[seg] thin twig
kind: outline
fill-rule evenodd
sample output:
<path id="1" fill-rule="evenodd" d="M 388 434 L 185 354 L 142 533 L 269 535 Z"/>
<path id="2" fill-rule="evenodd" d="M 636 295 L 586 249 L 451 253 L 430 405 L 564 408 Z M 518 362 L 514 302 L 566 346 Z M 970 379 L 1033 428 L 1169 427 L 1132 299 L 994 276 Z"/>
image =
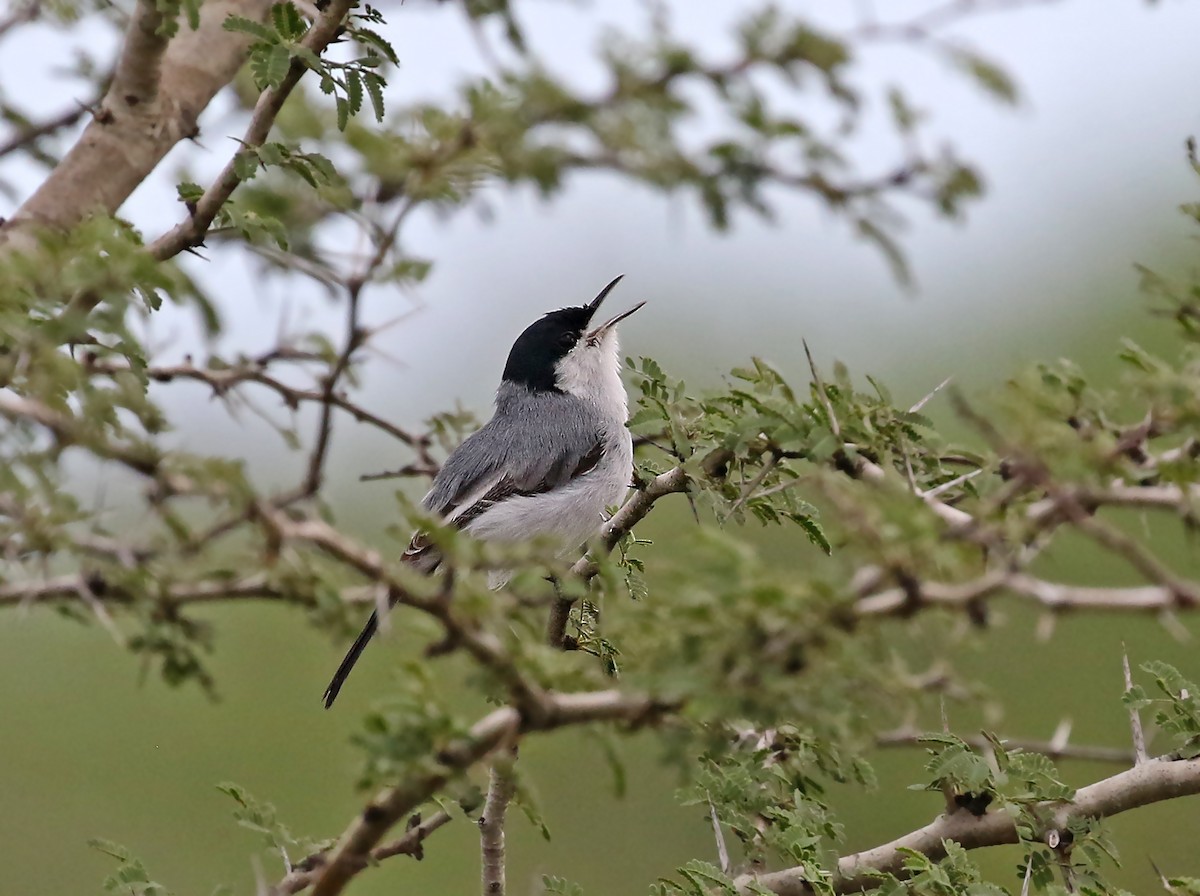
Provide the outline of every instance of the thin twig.
<path id="1" fill-rule="evenodd" d="M 506 889 L 505 823 L 507 808 L 515 793 L 514 765 L 516 760 L 516 750 L 508 750 L 499 754 L 494 758 L 489 774 L 489 783 L 483 811 L 478 821 L 481 850 L 481 883 L 483 896 L 504 896 Z"/>

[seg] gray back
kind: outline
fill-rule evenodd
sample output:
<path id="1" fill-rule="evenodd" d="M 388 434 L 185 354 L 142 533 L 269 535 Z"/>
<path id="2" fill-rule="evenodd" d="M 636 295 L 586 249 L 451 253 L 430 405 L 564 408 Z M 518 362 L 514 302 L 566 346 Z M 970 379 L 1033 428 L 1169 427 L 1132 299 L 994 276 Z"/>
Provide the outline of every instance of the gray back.
<path id="1" fill-rule="evenodd" d="M 538 492 L 564 484 L 598 448 L 603 448 L 604 422 L 595 406 L 572 395 L 558 392 L 531 392 L 523 386 L 505 382 L 497 392 L 496 412 L 490 421 L 464 441 L 448 458 L 423 501 L 425 508 L 433 513 L 445 514 L 465 496 L 487 480 L 503 475 L 517 492 Z"/>

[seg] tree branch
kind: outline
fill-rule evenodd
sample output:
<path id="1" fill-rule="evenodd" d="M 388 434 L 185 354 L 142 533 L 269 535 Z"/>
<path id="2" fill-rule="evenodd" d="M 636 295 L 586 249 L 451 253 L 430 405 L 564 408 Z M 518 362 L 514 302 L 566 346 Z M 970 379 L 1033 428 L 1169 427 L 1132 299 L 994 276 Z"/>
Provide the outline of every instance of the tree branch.
<path id="1" fill-rule="evenodd" d="M 88 105 L 80 103 L 56 115 L 37 124 L 26 125 L 17 128 L 17 132 L 0 144 L 0 158 L 20 150 L 57 131 L 75 124 L 88 110 Z"/>
<path id="2" fill-rule="evenodd" d="M 165 260 L 188 248 L 201 244 L 208 230 L 221 208 L 241 182 L 235 154 L 197 202 L 187 219 L 149 245 L 150 255 L 159 260 Z M 264 143 L 284 103 L 307 69 L 305 64 L 299 57 L 293 57 L 288 70 L 278 87 L 268 87 L 259 97 L 250 122 L 240 142 L 242 146 L 256 148 Z M 353 4 L 353 0 L 331 0 L 300 42 L 302 46 L 320 55 L 341 30 L 343 20 Z"/>
<path id="3" fill-rule="evenodd" d="M 981 816 L 959 809 L 889 843 L 841 858 L 832 885 L 836 893 L 850 893 L 869 888 L 877 883 L 876 872 L 902 876 L 906 850 L 916 851 L 936 861 L 946 856 L 946 842 L 955 842 L 968 850 L 1020 842 L 1013 816 L 1004 810 L 991 811 Z M 1048 820 L 1039 837 L 1065 830 L 1072 819 L 1101 819 L 1157 802 L 1200 793 L 1200 759 L 1175 760 L 1160 757 L 1078 790 L 1072 802 L 1046 803 L 1042 807 Z M 741 892 L 749 892 L 750 885 L 755 884 L 782 896 L 806 896 L 814 891 L 804 878 L 802 867 L 741 877 L 736 882 Z"/>
<path id="4" fill-rule="evenodd" d="M 452 816 L 444 810 L 439 810 L 426 819 L 420 819 L 419 815 L 412 815 L 408 830 L 396 840 L 373 849 L 370 856 L 370 862 L 378 862 L 397 855 L 408 855 L 420 860 L 423 856 L 423 843 L 429 836 L 452 820 Z M 310 887 L 326 863 L 326 853 L 318 853 L 303 860 L 269 891 L 270 896 L 290 896 Z"/>
<path id="5" fill-rule="evenodd" d="M 158 95 L 163 57 L 168 44 L 166 33 L 166 19 L 159 4 L 153 0 L 138 0 L 126 30 L 123 49 L 115 70 L 113 81 L 105 100 L 106 108 L 118 100 L 131 109 L 139 105 L 152 103 Z"/>
<path id="6" fill-rule="evenodd" d="M 540 719 L 525 718 L 513 707 L 499 708 L 479 721 L 465 738 L 446 746 L 438 755 L 435 768 L 379 793 L 347 829 L 322 866 L 308 881 L 314 885 L 313 896 L 337 896 L 366 865 L 372 851 L 393 825 L 414 811 L 455 777 L 504 746 L 516 743 L 522 735 L 531 731 L 546 731 L 570 725 L 599 721 L 617 721 L 638 727 L 673 707 L 669 704 L 653 698 L 626 695 L 612 691 L 546 694 L 548 712 Z"/>
<path id="7" fill-rule="evenodd" d="M 890 588 L 861 597 L 854 604 L 854 614 L 861 617 L 900 614 L 921 606 L 940 606 L 950 608 L 966 608 L 973 602 L 1000 592 L 1007 592 L 1030 600 L 1052 611 L 1087 610 L 1144 613 L 1159 613 L 1170 610 L 1192 610 L 1198 605 L 1187 597 L 1200 583 L 1184 583 L 1186 590 L 1179 590 L 1177 581 L 1172 586 L 1152 585 L 1121 587 L 1092 587 L 1051 582 L 1025 573 L 1007 570 L 993 570 L 966 582 L 907 581 L 904 587 Z"/>
<path id="8" fill-rule="evenodd" d="M 208 0 L 201 6 L 200 27 L 194 31 L 184 26 L 164 50 L 160 38 L 145 29 L 154 22 L 156 3 L 142 0 L 129 26 L 117 72 L 97 112 L 71 150 L 0 231 L 0 253 L 29 251 L 36 248 L 38 229 L 68 230 L 98 211 L 112 215 L 179 140 L 198 135 L 198 117 L 219 90 L 229 83 L 246 60 L 252 37 L 224 30 L 223 23 L 230 14 L 265 21 L 272 0 Z"/>
<path id="9" fill-rule="evenodd" d="M 417 435 L 384 419 L 352 401 L 341 392 L 293 387 L 267 372 L 271 363 L 278 360 L 298 360 L 290 355 L 267 354 L 223 367 L 199 367 L 190 361 L 172 365 L 151 365 L 143 371 L 149 379 L 159 382 L 190 380 L 207 385 L 216 397 L 223 397 L 231 390 L 245 384 L 258 384 L 276 393 L 290 409 L 309 403 L 326 404 L 343 411 L 359 422 L 378 429 L 415 451 L 422 469 L 437 466 L 429 451 L 430 438 L 423 434 Z M 89 369 L 107 374 L 118 374 L 131 370 L 126 362 L 96 359 L 87 362 Z M 303 355 L 299 360 L 317 360 Z"/>
<path id="10" fill-rule="evenodd" d="M 1006 737 L 1001 739 L 1005 747 L 1042 754 L 1051 759 L 1074 759 L 1083 761 L 1106 762 L 1128 765 L 1135 763 L 1135 755 L 1133 751 L 1121 748 L 1086 745 L 1074 745 L 1054 739 L 1047 741 Z M 916 729 L 906 727 L 876 735 L 875 744 L 880 747 L 928 746 L 921 739 L 925 733 Z M 992 744 L 983 736 L 961 738 L 965 743 L 977 750 L 989 750 Z"/>
<path id="11" fill-rule="evenodd" d="M 643 488 L 635 492 L 609 520 L 599 530 L 596 547 L 572 566 L 571 574 L 585 580 L 593 578 L 598 572 L 598 556 L 611 552 L 621 538 L 648 514 L 656 501 L 669 494 L 686 491 L 690 479 L 683 466 L 678 466 L 659 475 Z M 560 647 L 564 646 L 566 626 L 575 599 L 567 597 L 558 597 L 552 605 L 547 626 L 547 642 L 553 646 Z"/>

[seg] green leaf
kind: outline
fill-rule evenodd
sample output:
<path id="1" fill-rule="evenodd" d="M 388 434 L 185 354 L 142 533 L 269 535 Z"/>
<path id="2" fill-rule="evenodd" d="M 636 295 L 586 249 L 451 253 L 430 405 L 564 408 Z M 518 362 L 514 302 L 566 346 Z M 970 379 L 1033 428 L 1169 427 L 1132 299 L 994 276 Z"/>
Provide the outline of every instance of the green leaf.
<path id="1" fill-rule="evenodd" d="M 556 876 L 543 875 L 541 879 L 544 894 L 548 896 L 584 896 L 584 891 L 578 884 Z"/>
<path id="2" fill-rule="evenodd" d="M 817 546 L 827 555 L 832 555 L 832 547 L 822 528 L 813 518 L 803 515 L 796 515 L 791 518 L 795 523 L 800 526 L 812 543 Z"/>
<path id="3" fill-rule="evenodd" d="M 346 70 L 345 75 L 346 99 L 349 105 L 350 114 L 356 114 L 361 110 L 363 99 L 363 90 L 362 77 L 358 69 L 352 68 Z"/>
<path id="4" fill-rule="evenodd" d="M 135 857 L 124 847 L 111 841 L 100 839 L 92 839 L 87 842 L 89 846 L 119 861 L 117 869 L 102 882 L 103 889 L 124 896 L 170 896 L 170 892 L 162 885 L 152 880 L 141 860 Z"/>
<path id="5" fill-rule="evenodd" d="M 999 66 L 976 53 L 963 50 L 959 48 L 950 53 L 954 63 L 974 78 L 979 85 L 995 98 L 1010 105 L 1016 103 L 1019 97 L 1015 83 L 1011 79 Z"/>
<path id="6" fill-rule="evenodd" d="M 243 181 L 247 181 L 253 178 L 257 172 L 260 162 L 258 155 L 254 150 L 248 148 L 239 151 L 235 156 L 234 161 L 234 171 L 238 178 Z"/>
<path id="7" fill-rule="evenodd" d="M 259 22 L 237 15 L 230 15 L 223 21 L 223 28 L 228 31 L 245 33 L 251 35 L 268 44 L 275 44 L 279 38 L 276 32 L 269 27 Z"/>
<path id="8" fill-rule="evenodd" d="M 375 73 L 364 73 L 363 78 L 367 92 L 371 100 L 372 106 L 376 121 L 382 123 L 384 119 L 385 111 L 384 93 L 383 89 L 385 85 L 384 79 Z"/>
<path id="9" fill-rule="evenodd" d="M 394 65 L 400 64 L 398 58 L 392 45 L 377 32 L 361 26 L 357 26 L 352 31 L 353 37 L 361 43 L 376 50 L 386 59 Z"/>
<path id="10" fill-rule="evenodd" d="M 203 195 L 204 189 L 197 184 L 190 182 L 182 182 L 176 187 L 178 197 L 182 202 L 189 203 L 193 203 L 198 202 Z"/>
<path id="11" fill-rule="evenodd" d="M 274 45 L 252 52 L 250 62 L 251 71 L 256 83 L 260 88 L 273 87 L 279 87 L 288 73 L 291 57 L 287 48 L 279 44 Z"/>
<path id="12" fill-rule="evenodd" d="M 200 24 L 200 0 L 182 0 L 181 7 L 188 25 L 190 29 L 194 31 L 198 29 Z"/>
<path id="13" fill-rule="evenodd" d="M 299 11 L 292 2 L 281 2 L 273 5 L 271 11 L 272 22 L 276 31 L 286 40 L 293 41 L 302 36 L 308 29 Z"/>

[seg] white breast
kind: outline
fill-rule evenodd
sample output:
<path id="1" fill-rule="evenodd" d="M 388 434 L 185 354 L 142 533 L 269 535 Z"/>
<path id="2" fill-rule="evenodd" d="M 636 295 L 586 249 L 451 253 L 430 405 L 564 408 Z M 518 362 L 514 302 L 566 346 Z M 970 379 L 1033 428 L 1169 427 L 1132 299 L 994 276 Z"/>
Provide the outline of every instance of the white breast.
<path id="1" fill-rule="evenodd" d="M 576 550 L 595 534 L 605 519 L 606 508 L 619 504 L 628 490 L 632 476 L 632 445 L 627 423 L 627 398 L 620 374 L 616 332 L 610 329 L 598 345 L 589 345 L 584 339 L 560 362 L 556 373 L 559 388 L 593 405 L 604 422 L 605 451 L 596 467 L 567 485 L 542 494 L 510 498 L 489 509 L 466 527 L 466 531 L 479 538 L 511 540 L 551 536 L 561 541 L 565 552 Z"/>

